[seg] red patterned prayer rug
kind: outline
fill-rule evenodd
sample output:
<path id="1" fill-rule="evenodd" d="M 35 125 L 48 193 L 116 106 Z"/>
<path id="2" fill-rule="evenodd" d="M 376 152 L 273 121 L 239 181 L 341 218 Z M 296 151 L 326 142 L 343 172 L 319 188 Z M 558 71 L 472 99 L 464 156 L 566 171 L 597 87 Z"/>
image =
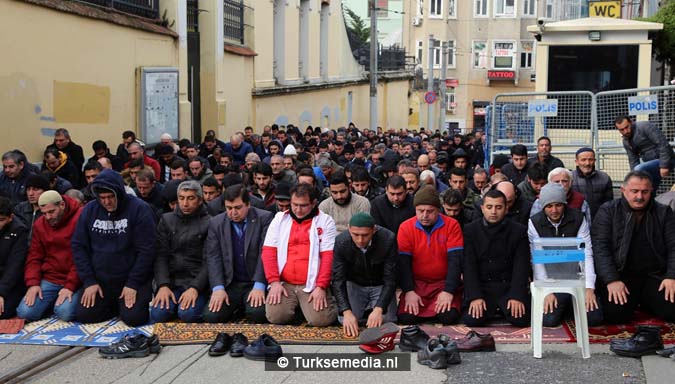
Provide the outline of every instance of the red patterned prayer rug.
<path id="1" fill-rule="evenodd" d="M 675 324 L 671 323 L 667 323 L 650 315 L 643 312 L 636 312 L 635 319 L 631 322 L 627 324 L 613 325 L 608 324 L 595 327 L 589 327 L 589 341 L 592 343 L 609 343 L 611 339 L 618 338 L 628 338 L 634 334 L 638 325 L 651 325 L 660 326 L 662 330 L 661 335 L 665 344 L 675 344 Z M 569 319 L 564 322 L 564 326 L 569 330 L 572 341 L 576 341 L 575 334 L 575 324 L 573 320 Z"/>
<path id="2" fill-rule="evenodd" d="M 154 330 L 163 344 L 169 345 L 186 344 L 198 344 L 211 343 L 215 338 L 218 332 L 226 332 L 231 334 L 242 331 L 251 341 L 263 333 L 268 333 L 282 344 L 308 344 L 343 345 L 358 344 L 358 339 L 345 337 L 341 327 L 337 326 L 327 327 L 310 327 L 306 325 L 293 326 L 288 325 L 250 324 L 237 323 L 217 324 L 195 323 L 156 323 Z M 497 343 L 530 343 L 530 328 L 520 328 L 508 325 L 496 324 L 488 327 L 472 328 L 480 333 L 491 333 Z M 442 326 L 438 324 L 425 324 L 420 327 L 431 336 L 436 336 L 441 333 L 445 333 L 455 340 L 461 338 L 472 329 L 462 325 L 448 326 Z M 570 337 L 565 328 L 561 326 L 556 328 L 544 328 L 543 341 L 550 343 L 561 343 L 570 341 Z"/>

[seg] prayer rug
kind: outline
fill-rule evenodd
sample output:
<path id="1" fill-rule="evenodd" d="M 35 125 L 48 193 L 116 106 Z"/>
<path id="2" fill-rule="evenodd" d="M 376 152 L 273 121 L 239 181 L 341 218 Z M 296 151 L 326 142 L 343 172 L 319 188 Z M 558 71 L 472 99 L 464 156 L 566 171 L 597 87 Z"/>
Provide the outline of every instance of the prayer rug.
<path id="1" fill-rule="evenodd" d="M 609 343 L 611 339 L 618 338 L 630 338 L 636 331 L 638 325 L 652 325 L 661 327 L 661 334 L 664 344 L 675 344 L 675 324 L 671 323 L 667 323 L 643 312 L 636 312 L 635 318 L 631 323 L 615 325 L 606 324 L 594 327 L 589 327 L 589 339 L 590 343 Z M 569 329 L 571 340 L 576 342 L 575 333 L 575 324 L 573 320 L 569 319 L 564 321 L 564 326 Z"/>
<path id="2" fill-rule="evenodd" d="M 28 323 L 17 333 L 10 333 L 0 334 L 0 344 L 23 344 L 69 346 L 78 346 L 97 347 L 106 346 L 118 340 L 125 334 L 131 331 L 139 332 L 148 335 L 152 335 L 152 325 L 134 328 L 128 326 L 117 318 L 105 322 L 89 324 L 83 324 L 75 322 L 65 322 L 52 317 L 50 318 Z"/>
<path id="3" fill-rule="evenodd" d="M 307 326 L 231 323 L 222 324 L 174 323 L 157 323 L 154 330 L 162 344 L 170 345 L 210 343 L 214 340 L 218 332 L 225 332 L 231 334 L 238 332 L 244 333 L 251 342 L 263 333 L 269 334 L 282 344 L 353 345 L 358 343 L 358 339 L 345 337 L 341 327 L 337 326 L 327 327 L 311 327 Z M 530 343 L 530 328 L 521 328 L 500 324 L 487 327 L 473 328 L 480 333 L 491 333 L 497 343 Z M 431 336 L 436 336 L 441 333 L 445 333 L 455 340 L 461 338 L 472 329 L 462 325 L 448 326 L 425 324 L 421 328 Z M 555 328 L 544 328 L 543 341 L 550 343 L 570 342 L 570 336 L 562 326 Z"/>

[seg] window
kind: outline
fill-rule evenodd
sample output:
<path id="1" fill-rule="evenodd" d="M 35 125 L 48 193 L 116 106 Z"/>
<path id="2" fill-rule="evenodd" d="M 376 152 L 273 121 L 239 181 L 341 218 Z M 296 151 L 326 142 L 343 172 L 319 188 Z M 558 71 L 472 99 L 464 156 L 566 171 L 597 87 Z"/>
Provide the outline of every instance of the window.
<path id="1" fill-rule="evenodd" d="M 456 0 L 449 0 L 448 3 L 448 16 L 451 18 L 456 18 L 457 16 L 457 4 Z"/>
<path id="2" fill-rule="evenodd" d="M 523 0 L 523 5 L 524 3 L 523 10 L 523 16 L 536 16 L 537 12 L 537 0 Z"/>
<path id="3" fill-rule="evenodd" d="M 493 41 L 493 47 L 492 54 L 493 60 L 492 65 L 493 69 L 498 69 L 511 70 L 515 69 L 515 42 L 511 41 Z"/>
<path id="4" fill-rule="evenodd" d="M 433 43 L 433 64 L 434 68 L 440 68 L 441 66 L 441 41 L 439 40 L 434 40 Z"/>
<path id="5" fill-rule="evenodd" d="M 487 68 L 487 41 L 473 41 L 472 48 L 472 67 L 475 69 L 483 69 Z"/>
<path id="6" fill-rule="evenodd" d="M 515 17 L 515 0 L 495 0 L 495 16 L 510 17 Z"/>
<path id="7" fill-rule="evenodd" d="M 554 19 L 554 9 L 555 5 L 554 4 L 554 0 L 546 0 L 545 14 L 545 18 L 550 19 Z"/>
<path id="8" fill-rule="evenodd" d="M 520 65 L 520 68 L 525 69 L 532 69 L 533 67 L 534 41 L 521 41 Z"/>
<path id="9" fill-rule="evenodd" d="M 442 6 L 443 0 L 430 0 L 430 17 L 442 17 Z"/>
<path id="10" fill-rule="evenodd" d="M 455 68 L 456 58 L 456 47 L 455 49 L 456 42 L 455 40 L 451 40 L 447 42 L 448 48 L 447 68 Z"/>
<path id="11" fill-rule="evenodd" d="M 457 104 L 455 100 L 455 97 L 454 88 L 450 88 L 445 94 L 445 100 L 446 110 L 450 113 L 454 114 Z"/>
<path id="12" fill-rule="evenodd" d="M 487 8 L 488 10 L 488 0 L 474 0 L 474 16 L 477 17 L 487 17 L 488 15 Z"/>
<path id="13" fill-rule="evenodd" d="M 417 64 L 422 64 L 423 56 L 423 41 L 418 40 L 416 44 L 417 50 L 416 60 Z"/>

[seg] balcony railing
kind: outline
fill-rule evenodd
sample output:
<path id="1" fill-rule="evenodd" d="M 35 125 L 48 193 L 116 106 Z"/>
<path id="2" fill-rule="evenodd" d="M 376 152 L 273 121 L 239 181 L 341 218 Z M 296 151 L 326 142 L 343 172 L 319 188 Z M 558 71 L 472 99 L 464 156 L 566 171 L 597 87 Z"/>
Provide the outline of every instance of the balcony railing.
<path id="1" fill-rule="evenodd" d="M 155 19 L 159 19 L 159 0 L 77 0 L 79 1 L 96 5 L 104 8 L 113 9 L 122 12 L 146 18 Z"/>

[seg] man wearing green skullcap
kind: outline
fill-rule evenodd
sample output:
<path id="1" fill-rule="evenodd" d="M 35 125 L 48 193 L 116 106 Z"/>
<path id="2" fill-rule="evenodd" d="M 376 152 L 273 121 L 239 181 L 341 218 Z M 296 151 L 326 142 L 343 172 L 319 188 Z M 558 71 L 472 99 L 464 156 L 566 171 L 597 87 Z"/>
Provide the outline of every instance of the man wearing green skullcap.
<path id="1" fill-rule="evenodd" d="M 336 237 L 333 254 L 332 285 L 338 306 L 338 320 L 342 323 L 345 335 L 355 338 L 359 333 L 359 325 L 364 325 L 369 328 L 378 327 L 386 322 L 396 322 L 396 313 L 397 309 L 395 294 L 396 285 L 398 248 L 395 234 L 387 229 L 376 225 L 372 216 L 367 213 L 358 213 L 349 220 L 348 229 Z"/>

